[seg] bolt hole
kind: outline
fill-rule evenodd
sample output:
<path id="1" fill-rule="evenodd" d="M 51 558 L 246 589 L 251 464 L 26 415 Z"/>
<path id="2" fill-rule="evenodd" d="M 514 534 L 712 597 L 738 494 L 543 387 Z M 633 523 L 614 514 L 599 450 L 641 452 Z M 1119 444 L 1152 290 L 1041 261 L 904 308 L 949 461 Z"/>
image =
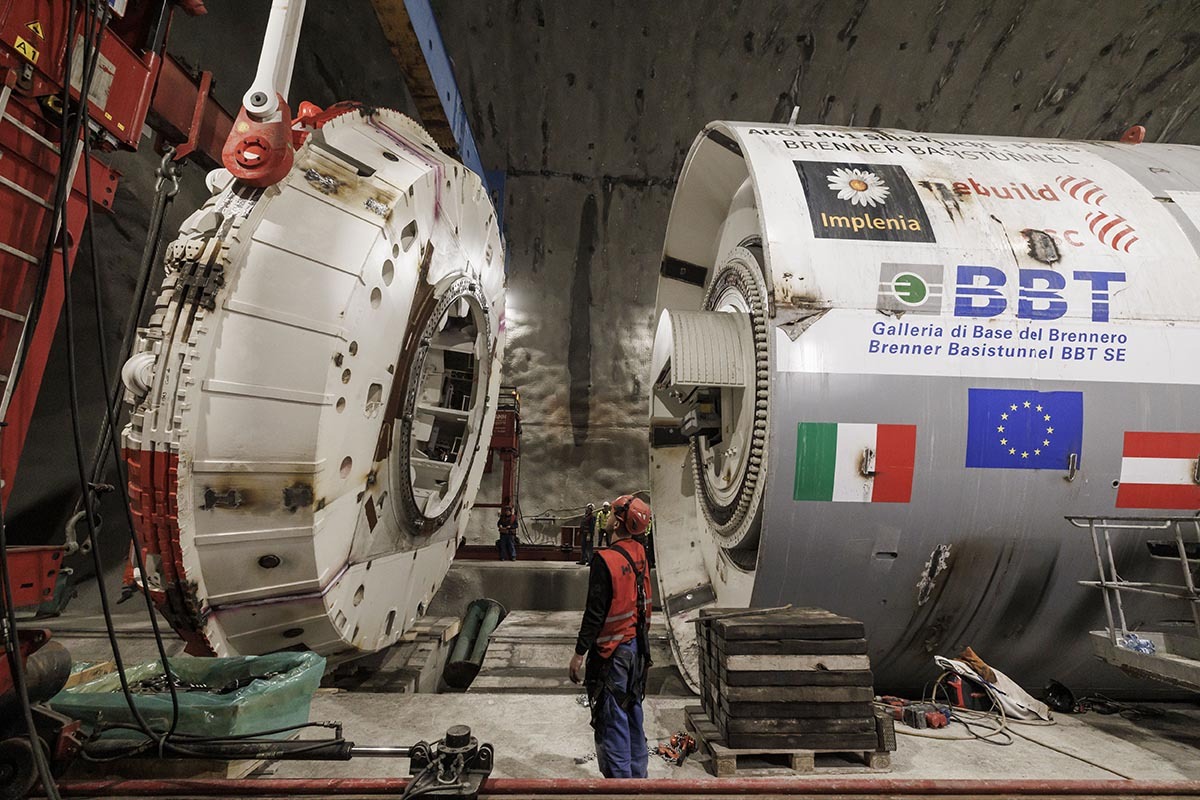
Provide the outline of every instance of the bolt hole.
<path id="1" fill-rule="evenodd" d="M 373 309 L 379 308 L 382 300 L 382 291 L 376 286 L 372 291 L 370 297 L 370 303 Z"/>
<path id="2" fill-rule="evenodd" d="M 346 405 L 346 399 L 343 397 L 339 397 L 336 402 L 335 407 L 337 412 L 341 414 L 344 410 Z"/>
<path id="3" fill-rule="evenodd" d="M 340 467 L 340 474 L 342 478 L 347 478 L 351 471 L 353 464 L 352 458 L 350 456 L 346 456 L 342 461 Z"/>
<path id="4" fill-rule="evenodd" d="M 262 555 L 258 560 L 258 564 L 261 568 L 268 569 L 272 569 L 277 567 L 281 564 L 281 560 L 279 556 L 272 554 Z"/>
<path id="5" fill-rule="evenodd" d="M 382 280 L 384 284 L 390 286 L 394 278 L 395 269 L 393 261 L 389 259 L 384 262 L 382 269 Z"/>
<path id="6" fill-rule="evenodd" d="M 360 605 L 365 595 L 365 586 L 360 584 L 355 593 L 352 601 L 354 606 L 356 607 Z"/>
<path id="7" fill-rule="evenodd" d="M 393 153 L 389 151 L 382 151 L 384 158 L 388 160 L 393 162 L 397 162 L 400 160 L 398 156 Z"/>
<path id="8" fill-rule="evenodd" d="M 392 251 L 392 258 L 396 258 L 400 255 L 401 251 L 399 244 L 393 244 Z"/>
<path id="9" fill-rule="evenodd" d="M 1114 488 L 1118 488 L 1121 481 L 1117 480 L 1113 480 L 1112 483 L 1112 487 Z"/>
<path id="10" fill-rule="evenodd" d="M 349 345 L 348 349 L 349 355 L 353 356 L 357 355 L 358 351 L 358 345 L 357 341 L 352 341 Z"/>
<path id="11" fill-rule="evenodd" d="M 403 228 L 401 232 L 401 247 L 405 252 L 409 251 L 417 236 L 418 230 L 417 221 L 414 219 Z"/>
<path id="12" fill-rule="evenodd" d="M 342 376 L 342 382 L 347 385 L 351 379 L 351 370 L 347 368 L 343 371 Z"/>

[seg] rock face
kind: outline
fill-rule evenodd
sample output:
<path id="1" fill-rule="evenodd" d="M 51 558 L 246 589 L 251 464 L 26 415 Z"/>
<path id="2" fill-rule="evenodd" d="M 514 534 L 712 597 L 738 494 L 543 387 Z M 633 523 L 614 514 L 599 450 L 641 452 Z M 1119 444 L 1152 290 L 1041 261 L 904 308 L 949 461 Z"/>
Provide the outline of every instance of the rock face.
<path id="1" fill-rule="evenodd" d="M 1149 140 L 1197 143 L 1200 138 L 1195 112 L 1200 36 L 1188 32 L 1186 10 L 1147 2 L 1106 6 L 1102 15 L 1089 3 L 1000 2 L 991 4 L 906 3 L 742 2 L 557 3 L 533 0 L 464 4 L 442 0 L 434 4 L 486 165 L 507 171 L 508 333 L 504 381 L 521 387 L 524 423 L 521 495 L 524 514 L 577 505 L 647 486 L 646 417 L 654 292 L 671 195 L 687 148 L 698 130 L 714 118 L 785 122 L 796 108 L 797 122 L 1025 136 L 1114 139 L 1131 123 L 1146 124 Z M 481 540 L 494 539 L 494 518 L 481 512 L 471 526 Z"/>

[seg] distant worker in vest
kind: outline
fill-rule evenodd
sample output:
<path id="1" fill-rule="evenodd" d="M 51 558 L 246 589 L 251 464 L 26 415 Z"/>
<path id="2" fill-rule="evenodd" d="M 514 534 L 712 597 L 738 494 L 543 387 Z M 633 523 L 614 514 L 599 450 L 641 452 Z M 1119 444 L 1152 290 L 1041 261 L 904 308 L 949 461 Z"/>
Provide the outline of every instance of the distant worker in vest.
<path id="1" fill-rule="evenodd" d="M 608 524 L 611 513 L 611 503 L 608 501 L 604 501 L 600 511 L 597 516 L 597 537 L 599 546 L 607 547 L 611 544 L 610 533 L 610 529 Z"/>
<path id="2" fill-rule="evenodd" d="M 583 565 L 591 564 L 593 553 L 597 521 L 594 504 L 588 503 L 580 526 L 581 540 L 581 558 L 578 564 Z"/>
<path id="3" fill-rule="evenodd" d="M 649 752 L 644 734 L 642 705 L 650 660 L 648 635 L 651 607 L 651 588 L 645 549 L 632 538 L 645 532 L 652 516 L 649 506 L 640 499 L 626 494 L 612 502 L 606 525 L 613 538 L 611 547 L 596 550 L 590 570 L 587 601 L 569 673 L 572 682 L 584 681 L 591 710 L 598 767 L 605 778 L 646 778 Z"/>
<path id="4" fill-rule="evenodd" d="M 511 506 L 506 504 L 502 507 L 497 525 L 499 533 L 499 554 L 500 560 L 516 561 L 517 534 L 518 520 Z"/>

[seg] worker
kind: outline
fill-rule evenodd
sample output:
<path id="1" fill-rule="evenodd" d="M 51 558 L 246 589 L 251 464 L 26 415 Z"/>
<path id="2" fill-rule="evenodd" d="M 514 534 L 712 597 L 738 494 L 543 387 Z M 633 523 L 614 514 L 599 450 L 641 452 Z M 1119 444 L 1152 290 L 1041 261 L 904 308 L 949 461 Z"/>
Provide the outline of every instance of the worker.
<path id="1" fill-rule="evenodd" d="M 584 681 L 591 710 L 598 767 L 605 778 L 643 778 L 647 776 L 648 753 L 643 724 L 642 702 L 650 660 L 648 633 L 651 604 L 651 588 L 645 550 L 632 537 L 643 534 L 651 518 L 649 506 L 640 499 L 627 494 L 612 502 L 606 524 L 612 537 L 612 547 L 599 549 L 592 561 L 586 605 L 568 675 L 575 684 Z"/>
<path id="2" fill-rule="evenodd" d="M 608 521 L 611 514 L 611 503 L 608 501 L 604 501 L 600 511 L 597 516 L 597 534 L 598 544 L 603 547 L 608 547 L 610 544 L 610 534 L 608 525 Z"/>
<path id="3" fill-rule="evenodd" d="M 510 504 L 504 504 L 497 523 L 499 534 L 499 554 L 500 560 L 516 561 L 517 534 L 518 520 Z"/>
<path id="4" fill-rule="evenodd" d="M 584 516 L 580 526 L 581 538 L 581 558 L 578 564 L 587 565 L 592 561 L 596 523 L 595 505 L 589 502 L 586 506 Z"/>

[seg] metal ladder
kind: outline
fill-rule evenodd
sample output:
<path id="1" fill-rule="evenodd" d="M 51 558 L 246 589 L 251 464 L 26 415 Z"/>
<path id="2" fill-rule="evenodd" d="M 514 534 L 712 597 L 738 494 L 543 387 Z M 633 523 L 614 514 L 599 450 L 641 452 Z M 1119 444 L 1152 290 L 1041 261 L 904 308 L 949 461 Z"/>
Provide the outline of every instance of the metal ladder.
<path id="1" fill-rule="evenodd" d="M 61 157 L 60 147 L 28 126 L 7 110 L 12 94 L 12 86 L 4 85 L 0 90 L 0 124 L 9 123 L 22 134 Z M 0 396 L 0 420 L 5 419 L 16 385 L 11 379 L 12 372 L 23 356 L 19 347 L 7 371 L 0 375 L 0 381 L 3 385 L 3 392 Z M 52 210 L 52 204 L 26 187 L 0 174 L 0 186 L 7 188 L 29 201 L 47 210 Z M 5 242 L 0 242 L 0 251 L 36 266 L 42 262 L 40 258 Z M 22 325 L 20 341 L 26 340 L 25 327 L 28 323 L 28 311 L 21 313 L 8 309 L 0 308 L 0 317 L 14 320 Z M 68 202 L 82 153 L 82 139 L 75 147 L 68 184 Z M 0 152 L 1 159 L 6 153 Z"/>
<path id="2" fill-rule="evenodd" d="M 1107 630 L 1091 632 L 1094 651 L 1101 659 L 1129 672 L 1200 692 L 1200 595 L 1191 569 L 1197 559 L 1189 556 L 1189 548 L 1200 548 L 1200 516 L 1164 516 L 1129 517 L 1066 516 L 1072 525 L 1089 531 L 1100 579 L 1078 581 L 1079 585 L 1101 589 L 1107 621 Z M 1125 580 L 1117 572 L 1112 543 L 1115 534 L 1147 533 L 1173 531 L 1175 554 L 1171 559 L 1180 562 L 1183 580 L 1181 584 Z M 1124 611 L 1123 592 L 1186 601 L 1191 611 L 1194 637 L 1174 637 L 1164 633 L 1131 631 Z M 1122 642 L 1130 633 L 1151 641 L 1155 647 L 1155 653 L 1141 653 L 1123 646 Z M 1181 647 L 1185 642 L 1194 646 Z"/>

